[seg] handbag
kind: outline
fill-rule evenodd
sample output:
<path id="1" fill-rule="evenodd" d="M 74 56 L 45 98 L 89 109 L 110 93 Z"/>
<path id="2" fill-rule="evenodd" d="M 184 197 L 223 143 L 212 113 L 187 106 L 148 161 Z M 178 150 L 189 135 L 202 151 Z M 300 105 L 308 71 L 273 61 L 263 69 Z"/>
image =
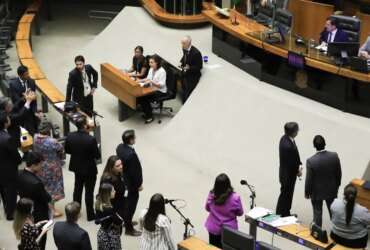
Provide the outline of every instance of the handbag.
<path id="1" fill-rule="evenodd" d="M 323 243 L 328 243 L 328 239 L 327 232 L 326 230 L 321 230 L 323 229 L 314 223 L 312 223 L 311 228 L 311 235 L 317 240 Z"/>

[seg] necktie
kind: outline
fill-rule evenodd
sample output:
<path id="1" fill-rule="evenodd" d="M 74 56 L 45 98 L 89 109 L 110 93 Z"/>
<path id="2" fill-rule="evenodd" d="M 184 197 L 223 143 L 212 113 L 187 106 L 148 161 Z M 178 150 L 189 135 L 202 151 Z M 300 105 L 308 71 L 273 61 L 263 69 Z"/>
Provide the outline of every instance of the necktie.
<path id="1" fill-rule="evenodd" d="M 333 42 L 331 40 L 332 36 L 332 32 L 329 32 L 328 40 L 328 44 L 329 43 Z"/>

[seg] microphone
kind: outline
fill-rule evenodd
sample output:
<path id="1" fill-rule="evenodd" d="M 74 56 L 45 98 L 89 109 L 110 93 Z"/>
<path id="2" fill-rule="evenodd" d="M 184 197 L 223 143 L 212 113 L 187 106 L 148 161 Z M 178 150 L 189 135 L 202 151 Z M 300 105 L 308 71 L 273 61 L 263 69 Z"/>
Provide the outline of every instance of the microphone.
<path id="1" fill-rule="evenodd" d="M 171 203 L 178 200 L 179 199 L 164 199 L 164 203 L 166 204 Z"/>
<path id="2" fill-rule="evenodd" d="M 248 184 L 246 180 L 241 180 L 240 183 L 242 185 L 248 185 Z"/>

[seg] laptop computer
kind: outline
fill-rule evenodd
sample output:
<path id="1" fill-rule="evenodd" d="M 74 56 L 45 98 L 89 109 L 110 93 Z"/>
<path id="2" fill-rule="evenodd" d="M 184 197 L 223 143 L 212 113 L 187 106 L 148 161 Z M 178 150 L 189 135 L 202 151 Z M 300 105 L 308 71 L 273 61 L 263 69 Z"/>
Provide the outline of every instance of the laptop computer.
<path id="1" fill-rule="evenodd" d="M 366 59 L 358 57 L 351 57 L 350 60 L 350 65 L 351 69 L 360 72 L 365 73 L 369 73 L 370 71 L 369 63 Z"/>

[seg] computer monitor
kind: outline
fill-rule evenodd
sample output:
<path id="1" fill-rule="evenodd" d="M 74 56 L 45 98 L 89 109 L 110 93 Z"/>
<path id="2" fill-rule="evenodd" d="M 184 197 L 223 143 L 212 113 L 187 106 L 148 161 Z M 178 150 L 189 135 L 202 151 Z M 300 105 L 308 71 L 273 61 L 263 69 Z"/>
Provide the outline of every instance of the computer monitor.
<path id="1" fill-rule="evenodd" d="M 230 228 L 224 227 L 222 233 L 222 240 L 223 250 L 255 250 L 255 241 L 254 237 L 236 230 Z"/>
<path id="2" fill-rule="evenodd" d="M 256 246 L 256 250 L 282 250 L 280 249 L 275 247 L 267 243 L 263 242 L 257 242 Z"/>
<path id="3" fill-rule="evenodd" d="M 346 58 L 350 57 L 355 56 L 358 54 L 359 48 L 359 43 L 357 42 L 335 42 L 331 43 L 328 43 L 328 55 L 331 56 L 338 58 Z"/>

